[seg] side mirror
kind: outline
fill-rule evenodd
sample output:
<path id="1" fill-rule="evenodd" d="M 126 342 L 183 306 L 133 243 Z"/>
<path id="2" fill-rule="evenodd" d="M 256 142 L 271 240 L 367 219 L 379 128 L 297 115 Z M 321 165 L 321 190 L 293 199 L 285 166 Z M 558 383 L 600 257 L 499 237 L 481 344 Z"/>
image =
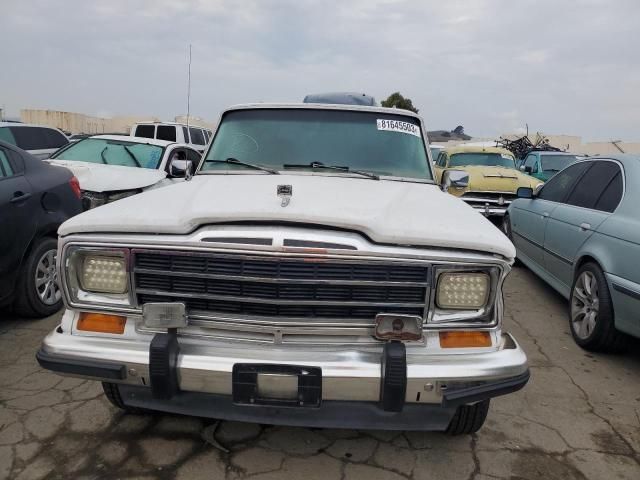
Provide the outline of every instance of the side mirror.
<path id="1" fill-rule="evenodd" d="M 534 195 L 534 192 L 532 188 L 528 187 L 519 187 L 517 190 L 516 194 L 518 198 L 532 199 Z"/>
<path id="2" fill-rule="evenodd" d="M 532 167 L 530 166 L 525 166 L 524 169 L 525 173 L 530 174 L 532 173 Z"/>
<path id="3" fill-rule="evenodd" d="M 188 181 L 192 175 L 192 162 L 188 160 L 184 160 L 172 159 L 169 168 L 169 173 L 170 177 L 175 178 L 184 178 Z"/>
<path id="4" fill-rule="evenodd" d="M 469 184 L 469 175 L 467 172 L 460 170 L 447 170 L 443 173 L 441 183 L 441 187 L 444 192 L 448 192 L 450 187 L 461 188 L 466 188 Z"/>

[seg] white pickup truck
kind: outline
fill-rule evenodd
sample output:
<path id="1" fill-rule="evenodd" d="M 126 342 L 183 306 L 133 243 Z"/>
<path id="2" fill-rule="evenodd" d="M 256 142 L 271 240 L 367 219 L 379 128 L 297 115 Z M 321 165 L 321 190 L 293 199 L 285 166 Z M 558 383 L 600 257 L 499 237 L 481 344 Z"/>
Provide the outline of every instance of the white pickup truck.
<path id="1" fill-rule="evenodd" d="M 359 106 L 306 104 L 261 104 L 232 107 L 223 113 L 213 139 L 192 179 L 130 197 L 69 219 L 59 230 L 59 273 L 67 309 L 59 326 L 46 337 L 36 357 L 43 367 L 64 374 L 100 380 L 111 403 L 127 411 L 146 409 L 241 421 L 304 426 L 448 431 L 453 434 L 476 432 L 486 419 L 490 398 L 522 389 L 530 377 L 525 354 L 511 335 L 503 331 L 503 283 L 514 260 L 514 246 L 492 224 L 459 199 L 444 193 L 434 180 L 424 123 L 418 116 L 402 110 Z M 448 172 L 443 182 L 460 187 L 467 181 L 464 172 Z"/>

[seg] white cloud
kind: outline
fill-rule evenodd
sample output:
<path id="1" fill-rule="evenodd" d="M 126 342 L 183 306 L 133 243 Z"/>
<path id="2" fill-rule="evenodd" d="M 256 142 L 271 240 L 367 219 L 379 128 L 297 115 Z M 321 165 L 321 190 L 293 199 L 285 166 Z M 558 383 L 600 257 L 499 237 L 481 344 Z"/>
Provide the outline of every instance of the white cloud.
<path id="1" fill-rule="evenodd" d="M 63 4 L 41 0 L 4 0 L 0 26 L 4 38 L 13 39 L 0 52 L 4 72 L 0 80 L 0 103 L 11 113 L 27 107 L 51 108 L 92 113 L 106 110 L 113 113 L 153 115 L 168 119 L 185 110 L 187 44 L 193 43 L 192 111 L 199 116 L 214 119 L 222 108 L 233 103 L 276 100 L 299 101 L 306 93 L 336 90 L 362 90 L 380 99 L 397 90 L 412 98 L 432 128 L 451 128 L 462 123 L 468 133 L 484 136 L 499 134 L 507 127 L 529 123 L 544 131 L 570 131 L 590 138 L 617 137 L 636 139 L 640 113 L 636 92 L 640 73 L 635 38 L 640 16 L 640 4 L 632 0 L 569 2 L 546 0 L 450 0 L 446 2 L 421 2 L 406 0 L 355 0 L 351 2 L 310 0 L 201 0 L 193 1 L 157 0 L 91 2 L 68 0 Z M 517 112 L 513 118 L 495 112 Z"/>

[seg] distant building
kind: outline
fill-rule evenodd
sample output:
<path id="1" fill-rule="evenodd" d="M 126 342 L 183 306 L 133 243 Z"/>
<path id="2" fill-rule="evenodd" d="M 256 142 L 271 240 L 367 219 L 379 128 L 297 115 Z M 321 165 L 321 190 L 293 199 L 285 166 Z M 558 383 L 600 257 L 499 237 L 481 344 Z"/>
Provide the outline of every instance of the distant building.
<path id="1" fill-rule="evenodd" d="M 29 109 L 23 109 L 20 113 L 20 118 L 22 122 L 27 123 L 50 126 L 71 134 L 82 133 L 90 134 L 111 133 L 119 133 L 128 134 L 132 125 L 138 122 L 153 121 L 159 121 L 158 117 L 150 116 L 118 116 L 111 118 L 104 118 L 91 116 L 78 113 L 51 110 Z"/>

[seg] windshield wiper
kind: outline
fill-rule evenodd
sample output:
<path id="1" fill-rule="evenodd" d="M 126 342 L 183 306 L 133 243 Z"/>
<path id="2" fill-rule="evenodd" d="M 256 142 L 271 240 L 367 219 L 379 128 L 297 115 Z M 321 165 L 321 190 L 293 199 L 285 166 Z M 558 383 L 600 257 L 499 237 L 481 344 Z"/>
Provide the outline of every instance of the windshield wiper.
<path id="1" fill-rule="evenodd" d="M 102 150 L 100 154 L 102 162 L 105 164 L 109 164 L 108 163 L 106 159 L 105 153 L 108 147 L 109 146 L 105 146 L 103 150 Z"/>
<path id="2" fill-rule="evenodd" d="M 226 160 L 210 159 L 205 160 L 205 163 L 225 163 L 244 166 L 250 168 L 267 172 L 271 174 L 279 174 L 279 172 L 275 170 L 259 165 L 240 161 L 235 158 L 227 158 Z"/>
<path id="3" fill-rule="evenodd" d="M 128 146 L 124 145 L 123 146 L 123 147 L 125 150 L 133 160 L 137 167 L 142 168 L 142 166 L 135 156 L 130 150 Z"/>
<path id="4" fill-rule="evenodd" d="M 326 165 L 321 162 L 312 162 L 308 164 L 284 164 L 283 167 L 286 168 L 301 168 L 322 169 L 326 169 L 340 171 L 360 175 L 374 180 L 378 180 L 381 178 L 377 175 L 369 172 L 359 170 L 355 170 L 351 169 L 347 166 L 340 166 Z"/>

